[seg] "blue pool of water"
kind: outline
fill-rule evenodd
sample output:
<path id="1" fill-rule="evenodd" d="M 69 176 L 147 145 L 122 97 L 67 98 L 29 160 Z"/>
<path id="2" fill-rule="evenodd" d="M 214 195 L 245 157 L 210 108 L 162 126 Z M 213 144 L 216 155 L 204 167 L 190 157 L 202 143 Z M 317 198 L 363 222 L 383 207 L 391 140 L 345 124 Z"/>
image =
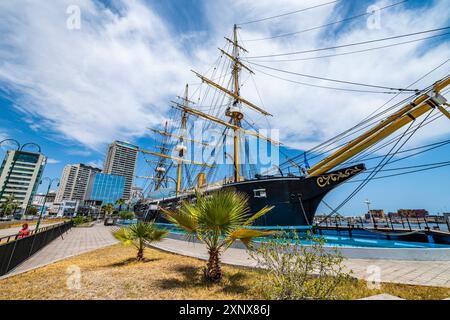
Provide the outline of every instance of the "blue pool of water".
<path id="1" fill-rule="evenodd" d="M 344 235 L 329 235 L 326 234 L 322 236 L 325 241 L 325 245 L 329 247 L 338 247 L 361 248 L 401 248 L 405 249 L 412 248 L 410 249 L 419 248 L 450 248 L 450 245 L 430 243 L 415 242 L 391 240 L 379 239 L 375 238 L 359 237 L 355 236 L 351 237 Z M 165 223 L 155 223 L 160 228 L 168 230 L 173 234 L 182 235 L 185 234 L 180 228 L 174 225 Z M 289 231 L 294 230 L 301 235 L 311 228 L 307 227 L 277 227 L 278 230 L 283 230 Z M 127 225 L 134 224 L 138 220 L 122 220 L 118 224 Z M 311 240 L 303 239 L 300 242 L 305 245 L 311 244 Z M 257 227 L 257 229 L 273 230 L 273 227 Z M 263 242 L 264 238 L 256 240 Z"/>

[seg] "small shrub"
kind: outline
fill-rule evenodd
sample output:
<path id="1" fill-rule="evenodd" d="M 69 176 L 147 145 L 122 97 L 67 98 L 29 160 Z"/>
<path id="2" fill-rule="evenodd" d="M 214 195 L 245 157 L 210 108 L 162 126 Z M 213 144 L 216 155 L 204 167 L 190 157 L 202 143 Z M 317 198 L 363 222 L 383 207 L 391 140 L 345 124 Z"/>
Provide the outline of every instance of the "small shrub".
<path id="1" fill-rule="evenodd" d="M 120 215 L 120 219 L 125 220 L 133 220 L 135 216 L 136 215 L 132 212 L 120 212 L 119 217 Z"/>
<path id="2" fill-rule="evenodd" d="M 77 216 L 72 219 L 74 226 L 79 226 L 83 224 L 88 223 L 92 221 L 92 218 L 85 216 Z"/>
<path id="3" fill-rule="evenodd" d="M 265 298 L 275 300 L 338 299 L 342 293 L 338 292 L 338 287 L 350 279 L 349 275 L 344 272 L 342 263 L 344 258 L 337 248 L 324 248 L 324 239 L 308 234 L 306 238 L 310 244 L 304 245 L 296 232 L 290 233 L 278 233 L 266 242 L 262 243 L 257 249 L 248 253 L 264 268 L 269 272 L 259 280 L 259 286 Z"/>

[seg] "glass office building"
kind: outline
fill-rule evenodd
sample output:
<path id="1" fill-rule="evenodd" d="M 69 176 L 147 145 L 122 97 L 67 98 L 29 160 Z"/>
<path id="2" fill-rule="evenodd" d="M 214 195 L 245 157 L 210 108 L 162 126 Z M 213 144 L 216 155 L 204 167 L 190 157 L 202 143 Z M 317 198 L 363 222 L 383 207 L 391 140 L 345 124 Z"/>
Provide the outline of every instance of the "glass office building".
<path id="1" fill-rule="evenodd" d="M 123 176 L 114 175 L 101 173 L 97 173 L 90 187 L 90 193 L 89 200 L 96 201 L 101 201 L 103 206 L 110 203 L 113 204 L 119 199 L 123 197 L 125 185 L 125 177 Z"/>

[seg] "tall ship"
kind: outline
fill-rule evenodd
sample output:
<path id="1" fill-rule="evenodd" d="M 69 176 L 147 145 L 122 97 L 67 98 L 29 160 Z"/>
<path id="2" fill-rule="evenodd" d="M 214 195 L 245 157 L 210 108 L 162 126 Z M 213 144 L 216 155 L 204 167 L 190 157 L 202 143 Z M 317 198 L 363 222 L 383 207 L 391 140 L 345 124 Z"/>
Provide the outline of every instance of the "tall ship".
<path id="1" fill-rule="evenodd" d="M 275 207 L 269 213 L 255 221 L 255 226 L 309 226 L 313 224 L 316 212 L 324 197 L 334 189 L 361 174 L 366 173 L 363 182 L 372 176 L 376 168 L 367 173 L 364 161 L 358 161 L 358 156 L 391 138 L 388 142 L 397 145 L 405 135 L 398 132 L 406 128 L 412 137 L 414 128 L 422 126 L 432 112 L 438 113 L 450 119 L 449 106 L 441 93 L 450 83 L 450 75 L 421 90 L 416 90 L 393 109 L 392 113 L 375 122 L 371 119 L 367 119 L 356 126 L 358 134 L 343 144 L 338 144 L 338 139 L 331 139 L 323 144 L 329 146 L 328 153 L 310 167 L 309 163 L 323 154 L 311 152 L 304 154 L 304 159 L 297 161 L 288 157 L 285 163 L 275 165 L 269 170 L 258 172 L 248 160 L 249 156 L 248 137 L 267 143 L 273 151 L 280 146 L 280 142 L 257 131 L 248 116 L 265 118 L 271 116 L 270 112 L 252 102 L 241 94 L 243 72 L 250 78 L 254 72 L 243 56 L 246 51 L 238 37 L 237 26 L 234 26 L 232 36 L 226 39 L 227 44 L 223 49 L 219 49 L 221 53 L 222 69 L 215 67 L 211 78 L 193 71 L 207 89 L 199 94 L 199 98 L 195 101 L 189 94 L 189 86 L 185 87 L 184 95 L 172 103 L 174 116 L 171 123 L 176 125 L 173 132 L 169 132 L 166 125 L 164 130 L 152 129 L 153 133 L 171 138 L 171 143 L 166 143 L 157 151 L 141 150 L 148 156 L 157 157 L 149 162 L 155 163 L 152 195 L 141 204 L 147 220 L 155 219 L 161 222 L 165 220 L 160 208 L 177 209 L 183 201 L 194 199 L 196 191 L 209 193 L 220 189 L 231 189 L 247 195 L 251 212 L 256 212 L 266 206 Z M 187 124 L 192 120 L 206 122 L 206 129 L 214 128 L 222 134 L 213 142 L 194 137 L 188 133 L 194 129 Z M 195 146 L 196 150 L 210 147 L 213 143 L 213 150 L 204 161 L 194 161 L 190 155 L 188 146 Z M 169 176 L 173 177 L 174 190 L 165 194 L 157 192 Z M 219 164 L 218 158 L 231 162 L 228 166 L 230 170 Z M 211 103 L 206 105 L 204 97 L 209 93 Z M 385 157 L 390 157 L 397 151 L 393 148 Z M 339 138 L 352 136 L 346 132 L 337 137 Z M 400 95 L 413 90 L 399 90 Z M 228 153 L 224 151 L 227 147 L 233 151 Z"/>

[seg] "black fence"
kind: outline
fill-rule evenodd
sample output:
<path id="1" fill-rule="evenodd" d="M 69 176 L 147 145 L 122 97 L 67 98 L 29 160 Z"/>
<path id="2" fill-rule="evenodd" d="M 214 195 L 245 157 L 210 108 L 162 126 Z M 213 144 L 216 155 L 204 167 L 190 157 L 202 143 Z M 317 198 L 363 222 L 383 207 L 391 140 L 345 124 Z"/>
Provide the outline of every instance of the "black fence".
<path id="1" fill-rule="evenodd" d="M 31 231 L 30 235 L 20 239 L 18 239 L 18 235 L 14 235 L 6 237 L 0 238 L 0 276 L 3 276 L 24 261 L 58 237 L 61 236 L 73 226 L 73 221 L 62 223 L 41 228 Z"/>

